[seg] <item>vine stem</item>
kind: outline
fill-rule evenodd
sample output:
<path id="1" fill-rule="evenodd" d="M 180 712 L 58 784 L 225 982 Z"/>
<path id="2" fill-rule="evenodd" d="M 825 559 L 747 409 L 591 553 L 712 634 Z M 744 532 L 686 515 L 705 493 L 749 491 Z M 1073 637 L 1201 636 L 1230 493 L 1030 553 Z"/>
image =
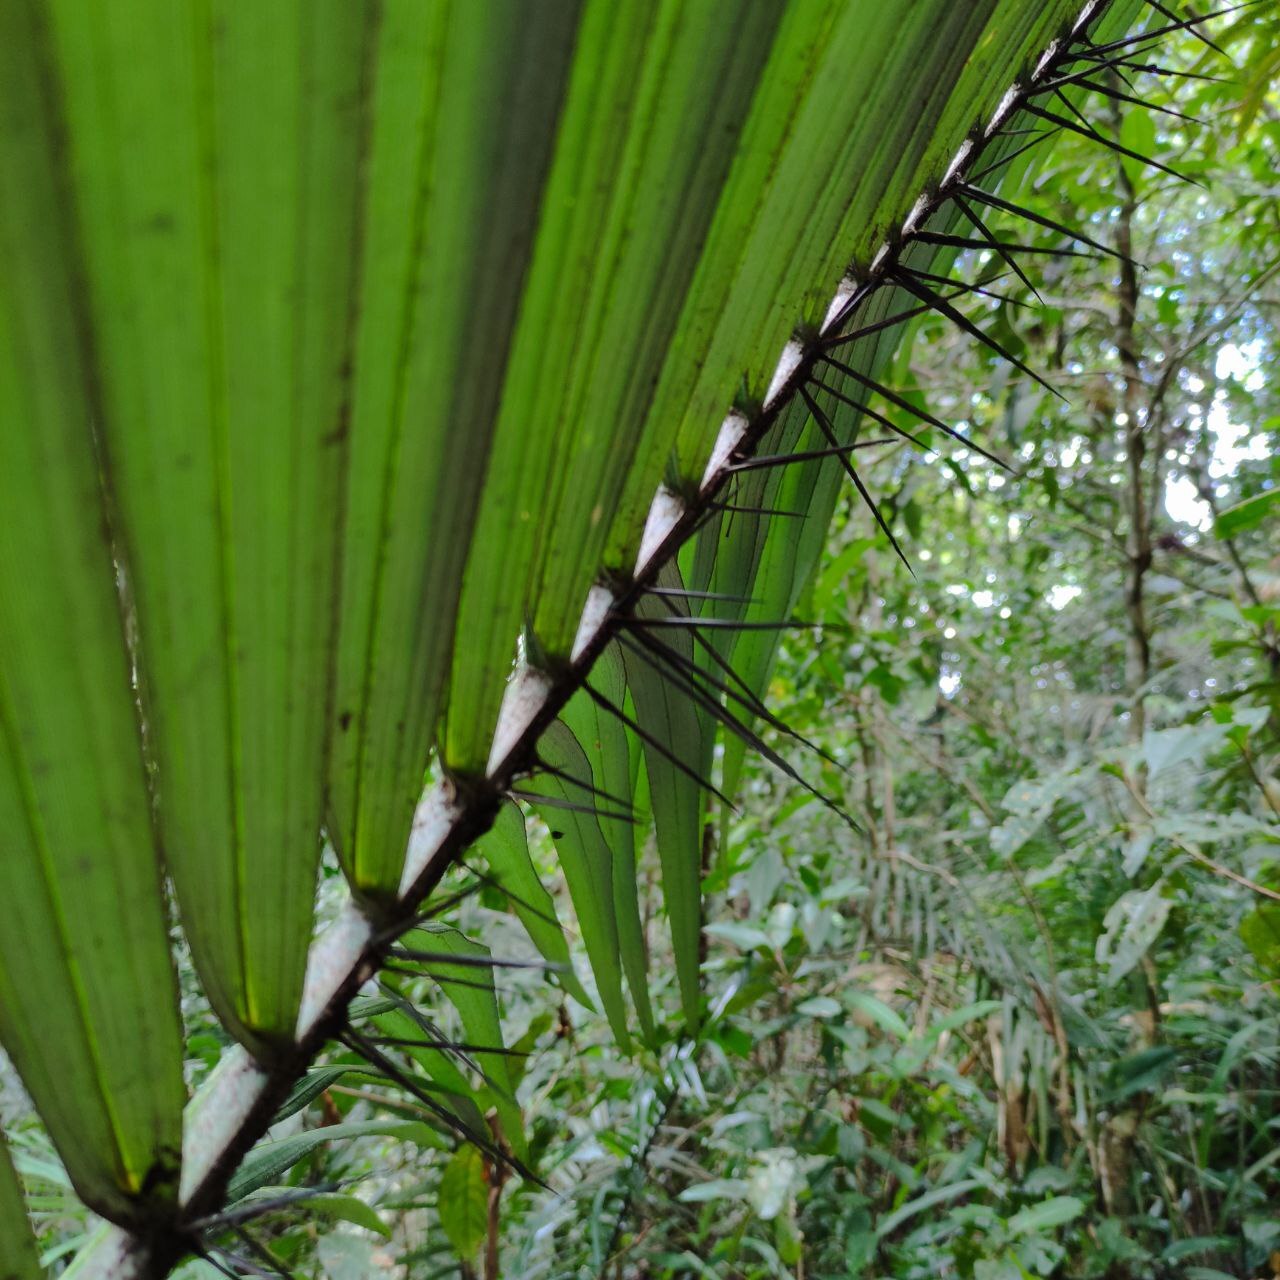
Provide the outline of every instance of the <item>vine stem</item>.
<path id="1" fill-rule="evenodd" d="M 69 1280 L 159 1280 L 193 1249 L 190 1224 L 220 1209 L 229 1180 L 250 1148 L 266 1133 L 276 1112 L 324 1046 L 345 1028 L 350 1002 L 379 970 L 392 944 L 415 923 L 422 903 L 471 844 L 491 826 L 503 798 L 519 777 L 535 767 L 537 740 L 586 679 L 597 657 L 617 636 L 662 569 L 696 531 L 741 462 L 747 459 L 809 379 L 830 337 L 880 288 L 893 285 L 893 271 L 907 246 L 973 171 L 975 163 L 1006 122 L 1071 55 L 1072 42 L 1111 0 L 1087 0 L 1067 32 L 1043 51 L 1027 84 L 1015 83 L 1002 99 L 993 120 L 964 142 L 936 189 L 916 203 L 899 235 L 884 244 L 863 279 L 841 281 L 820 331 L 786 343 L 760 411 L 750 418 L 735 410 L 724 421 L 700 485 L 688 498 L 660 486 L 651 506 L 634 575 L 623 587 L 597 585 L 590 590 L 569 662 L 553 672 L 522 664 L 507 687 L 485 778 L 460 784 L 445 777 L 430 788 L 416 810 L 399 895 L 389 906 L 347 900 L 336 919 L 323 930 L 311 949 L 295 1045 L 269 1064 L 259 1064 L 239 1045 L 226 1053 L 188 1105 L 185 1121 L 179 1222 L 144 1233 L 104 1225 L 64 1275 Z"/>

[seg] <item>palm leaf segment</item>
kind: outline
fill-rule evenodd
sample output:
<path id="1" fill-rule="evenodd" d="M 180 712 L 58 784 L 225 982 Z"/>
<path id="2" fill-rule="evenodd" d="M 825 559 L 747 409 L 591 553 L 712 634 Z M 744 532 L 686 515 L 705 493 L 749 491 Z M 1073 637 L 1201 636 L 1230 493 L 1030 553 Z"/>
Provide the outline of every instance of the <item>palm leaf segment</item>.
<path id="1" fill-rule="evenodd" d="M 3 1138 L 0 1135 L 0 1280 L 36 1280 L 41 1274 L 34 1235 L 29 1221 L 22 1191 Z"/>
<path id="2" fill-rule="evenodd" d="M 263 6 L 220 0 L 12 0 L 0 6 L 0 811 L 7 893 L 0 902 L 0 1038 L 24 1078 L 85 1201 L 131 1229 L 173 1221 L 183 1123 L 182 1049 L 161 868 L 172 877 L 182 925 L 209 1001 L 247 1051 L 188 1121 L 183 1197 L 190 1209 L 225 1185 L 233 1122 L 259 1111 L 338 1015 L 379 947 L 492 815 L 537 736 L 612 632 L 608 612 L 686 536 L 737 445 L 824 450 L 831 429 L 851 440 L 854 395 L 779 408 L 803 338 L 819 334 L 848 266 L 865 273 L 967 143 L 984 138 L 1008 87 L 1100 7 L 1075 0 L 788 0 L 547 0 L 533 21 L 524 0 L 286 0 Z M 645 676 L 658 645 L 705 691 L 735 646 L 759 688 L 772 644 L 698 640 L 656 625 L 601 667 L 543 756 L 550 802 L 584 787 L 633 795 L 646 758 L 687 1013 L 696 1022 L 699 784 L 711 737 L 706 705 Z M 575 814 L 572 888 L 609 1014 L 625 1037 L 624 977 L 646 1038 L 652 1037 L 635 900 L 634 847 L 610 817 Z M 821 540 L 822 519 L 774 538 L 753 515 L 728 566 L 688 560 L 654 608 L 712 616 L 681 589 L 759 583 L 779 607 Z M 307 964 L 322 829 L 336 847 L 356 902 Z M 758 482 L 754 503 L 829 512 L 839 472 L 828 464 Z M 414 814 L 435 743 L 447 782 Z M 524 665 L 508 681 L 522 626 Z"/>

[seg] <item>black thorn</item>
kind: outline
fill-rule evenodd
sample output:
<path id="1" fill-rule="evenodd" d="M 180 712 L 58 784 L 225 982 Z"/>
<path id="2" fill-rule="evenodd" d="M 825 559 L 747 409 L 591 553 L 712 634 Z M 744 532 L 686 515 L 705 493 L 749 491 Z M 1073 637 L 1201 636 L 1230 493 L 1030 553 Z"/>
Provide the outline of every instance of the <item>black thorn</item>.
<path id="1" fill-rule="evenodd" d="M 1162 163 L 1129 148 L 1116 140 L 1101 134 L 1094 130 L 1085 128 L 1068 119 L 1064 118 L 1028 102 L 1024 105 L 1026 110 L 1049 122 L 1076 133 L 1091 140 L 1099 142 L 1118 154 L 1195 186 L 1202 187 L 1202 183 Z"/>
<path id="2" fill-rule="evenodd" d="M 1077 82 L 1081 87 L 1115 100 L 1157 112 L 1200 127 L 1206 126 L 1204 121 L 1171 108 L 1148 102 L 1139 97 L 1099 83 L 1087 78 L 1080 78 Z"/>
<path id="3" fill-rule="evenodd" d="M 384 980 L 380 979 L 378 984 L 383 993 L 399 1010 L 405 1016 L 429 1038 L 443 1040 L 447 1038 L 436 1024 L 411 1001 Z M 453 1049 L 453 1056 L 457 1057 L 466 1067 L 477 1074 L 482 1074 L 479 1065 L 463 1053 Z M 443 1092 L 448 1091 L 429 1080 L 422 1082 L 425 1088 L 436 1088 Z M 405 970 L 417 976 L 423 976 L 416 971 Z"/>
<path id="4" fill-rule="evenodd" d="M 1137 86 L 1124 69 L 1114 63 L 1104 63 L 1097 63 L 1098 69 L 1108 71 L 1118 79 L 1133 93 L 1137 94 Z M 1093 68 L 1086 69 L 1091 72 Z"/>
<path id="5" fill-rule="evenodd" d="M 1078 230 L 1074 230 L 1044 215 L 1017 205 L 999 196 L 966 183 L 961 188 L 964 194 L 987 206 L 1026 220 L 1078 242 L 1086 244 L 1109 256 L 1138 267 L 1142 265 L 1110 246 Z"/>
<path id="6" fill-rule="evenodd" d="M 1015 258 L 991 232 L 981 217 L 963 197 L 957 194 L 952 197 L 956 207 L 982 237 L 1000 257 L 1008 267 L 1030 291 L 1043 306 L 1043 299 L 1034 285 Z"/>
<path id="7" fill-rule="evenodd" d="M 815 375 L 810 380 L 813 385 L 850 407 L 872 418 L 894 432 L 897 436 L 910 442 L 926 453 L 937 453 L 935 449 L 915 435 L 899 425 L 894 423 L 874 409 L 855 400 L 843 392 L 827 384 Z M 955 438 L 967 443 L 958 433 L 950 432 Z"/>
<path id="8" fill-rule="evenodd" d="M 478 892 L 481 886 L 477 881 L 427 907 L 415 917 L 415 923 L 425 923 L 431 921 L 474 894 Z M 391 925 L 385 932 L 385 936 L 394 938 L 401 932 L 400 925 Z"/>
<path id="9" fill-rule="evenodd" d="M 943 233 L 921 232 L 914 238 L 930 244 L 969 250 L 992 250 L 1013 253 L 1025 253 L 1045 256 L 1066 257 L 1095 257 L 1083 251 L 1044 246 L 1026 245 L 1014 242 L 1000 242 Z"/>
<path id="10" fill-rule="evenodd" d="M 1040 143 L 1056 135 L 1057 130 L 1039 131 L 1031 140 L 987 166 L 967 176 L 967 182 L 972 183 L 978 182 L 1012 162 Z"/>
<path id="11" fill-rule="evenodd" d="M 454 1042 L 446 1038 L 439 1039 L 387 1036 L 373 1036 L 368 1038 L 370 1043 L 380 1046 L 417 1048 L 521 1058 L 531 1056 L 531 1051 L 523 1051 L 502 1047 L 494 1047 Z"/>
<path id="12" fill-rule="evenodd" d="M 836 347 L 842 347 L 851 342 L 858 342 L 859 338 L 868 338 L 874 333 L 879 333 L 883 329 L 892 329 L 895 324 L 903 324 L 934 309 L 923 305 L 916 307 L 911 307 L 906 310 L 853 330 L 849 333 L 835 333 L 832 325 L 832 337 L 821 339 L 818 345 L 826 351 Z M 951 296 L 958 298 L 974 291 L 974 284 L 961 284 Z M 951 280 L 950 284 L 956 284 L 955 280 Z"/>
<path id="13" fill-rule="evenodd" d="M 1088 68 L 1065 75 L 1045 85 L 1040 92 L 1053 88 L 1059 90 L 1065 87 L 1077 86 L 1102 95 L 1203 127 L 1204 121 L 1173 109 L 1149 101 L 1137 95 L 1137 89 L 1133 82 L 1119 70 L 1117 64 L 1103 63 L 1105 67 L 1118 76 L 1132 91 L 1128 94 L 1094 80 L 1095 68 Z M 1218 77 L 1195 76 L 1191 73 L 1174 72 L 1170 70 L 1124 63 L 1124 66 L 1139 70 L 1162 70 L 1167 74 L 1178 74 L 1194 78 L 1226 83 Z"/>
<path id="14" fill-rule="evenodd" d="M 779 455 L 766 455 L 749 458 L 740 463 L 735 464 L 729 469 L 736 473 L 823 459 L 835 456 L 844 456 L 851 452 L 891 442 L 878 439 L 857 442 L 846 445 L 836 445 L 829 448 L 801 451 L 795 453 Z"/>
<path id="15" fill-rule="evenodd" d="M 1175 22 L 1163 27 L 1122 38 L 1104 45 L 1093 45 L 1084 50 L 1081 56 L 1097 56 L 1158 40 L 1164 36 L 1189 29 L 1195 25 L 1215 18 L 1228 15 L 1249 7 L 1259 0 L 1244 0 L 1244 2 L 1226 7 L 1210 13 Z"/>
<path id="16" fill-rule="evenodd" d="M 840 328 L 853 313 L 877 289 L 877 281 L 866 281 L 858 286 L 831 322 L 829 327 L 834 330 Z"/>
<path id="17" fill-rule="evenodd" d="M 807 513 L 800 511 L 792 511 L 775 508 L 727 503 L 712 503 L 714 510 L 730 513 L 738 513 L 771 517 L 804 518 Z"/>
<path id="18" fill-rule="evenodd" d="M 755 602 L 749 597 L 711 591 L 703 591 L 671 587 L 651 586 L 645 588 L 645 593 L 650 595 L 702 600 L 721 601 L 744 604 L 750 604 Z"/>
<path id="19" fill-rule="evenodd" d="M 459 859 L 459 864 L 472 874 L 507 897 L 511 901 L 546 922 L 558 926 L 559 922 L 555 916 L 543 911 L 529 902 L 492 876 L 478 870 L 463 859 Z"/>
<path id="20" fill-rule="evenodd" d="M 1051 90 L 1055 98 L 1065 106 L 1087 132 L 1089 136 L 1100 142 L 1106 141 L 1098 132 L 1091 122 L 1083 113 L 1063 92 L 1060 88 Z"/>
<path id="21" fill-rule="evenodd" d="M 467 1123 L 441 1106 L 406 1073 L 364 1036 L 348 1027 L 342 1034 L 342 1039 L 349 1047 L 385 1072 L 452 1129 L 474 1145 L 495 1162 L 507 1166 L 545 1190 L 550 1190 L 549 1186 L 513 1156 L 499 1148 L 482 1134 L 475 1133 Z"/>
<path id="22" fill-rule="evenodd" d="M 390 950 L 389 954 L 397 959 L 426 964 L 430 963 L 470 968 L 494 969 L 498 968 L 519 969 L 555 969 L 564 967 L 544 960 L 520 960 L 473 956 L 458 956 L 398 945 Z"/>
<path id="23" fill-rule="evenodd" d="M 691 617 L 684 614 L 665 618 L 648 618 L 632 616 L 625 621 L 624 627 L 628 629 L 644 628 L 735 631 L 778 631 L 804 629 L 832 625 L 802 620 L 772 621 L 746 620 L 710 617 Z M 843 447 L 830 452 L 843 456 L 846 451 Z"/>
<path id="24" fill-rule="evenodd" d="M 972 294 L 997 301 L 1003 304 L 1030 310 L 1031 304 L 1006 294 L 1000 293 L 980 285 L 971 283 L 962 285 L 953 295 L 947 295 L 948 299 Z M 916 267 L 905 267 L 901 269 L 910 271 L 913 276 L 943 286 L 955 285 L 959 283 L 952 277 L 941 275 Z M 1010 273 L 1004 271 L 988 282 L 993 283 Z M 926 306 L 925 310 L 936 310 L 931 306 Z"/>
<path id="25" fill-rule="evenodd" d="M 746 744 L 821 802 L 854 826 L 852 821 L 837 804 L 801 775 L 790 763 L 740 720 L 722 703 L 673 666 L 664 665 L 652 654 L 627 638 L 624 643 L 663 678 L 671 680 Z"/>
<path id="26" fill-rule="evenodd" d="M 845 470 L 864 502 L 870 509 L 877 523 L 889 541 L 893 549 L 914 579 L 916 575 L 894 535 L 852 464 L 841 454 L 841 460 Z M 834 428 L 824 412 L 809 392 L 807 387 L 801 386 L 800 391 L 810 412 L 818 423 L 824 435 L 834 443 L 837 438 Z"/>
<path id="27" fill-rule="evenodd" d="M 733 812 L 737 812 L 736 806 L 717 788 L 677 756 L 660 740 L 646 731 L 622 709 L 618 707 L 588 683 L 583 685 L 594 701 L 603 708 L 609 711 L 666 759 L 699 786 L 714 795 Z"/>
<path id="28" fill-rule="evenodd" d="M 599 809 L 594 806 L 581 804 L 559 797 L 513 788 L 508 794 L 536 805 L 544 805 L 550 808 L 592 816 L 598 819 L 614 819 L 634 824 L 638 823 L 638 819 L 634 814 Z"/>
<path id="29" fill-rule="evenodd" d="M 495 993 L 499 991 L 497 984 L 491 981 L 487 983 L 450 976 L 442 976 L 424 968 L 414 968 L 410 963 L 389 960 L 384 963 L 384 970 L 418 978 L 424 977 L 428 978 L 437 985 L 443 987 L 451 985 L 470 989 Z"/>
<path id="30" fill-rule="evenodd" d="M 195 1220 L 189 1224 L 189 1230 L 200 1233 L 228 1228 L 237 1223 L 243 1223 L 292 1206 L 303 1200 L 322 1194 L 338 1193 L 343 1183 L 335 1182 L 318 1184 L 294 1189 L 274 1196 L 253 1201 L 248 1203 L 242 1202 L 229 1206 L 218 1212 Z"/>
<path id="31" fill-rule="evenodd" d="M 550 764 L 540 757 L 536 757 L 536 766 L 532 772 L 535 774 L 541 772 L 549 774 L 592 795 L 608 801 L 620 807 L 622 811 L 634 817 L 631 798 L 617 796 L 595 785 L 594 780 L 590 783 L 584 781 L 573 774 Z"/>
<path id="32" fill-rule="evenodd" d="M 721 654 L 708 638 L 695 630 L 691 635 L 694 642 L 741 690 L 738 700 L 758 714 L 767 717 L 769 713 L 762 700 Z M 645 635 L 644 639 L 654 644 L 662 645 L 664 643 Z M 674 616 L 677 612 L 675 607 L 668 602 L 668 611 Z"/>
<path id="33" fill-rule="evenodd" d="M 922 305 L 889 316 L 881 320 L 844 334 L 836 334 L 822 339 L 821 346 L 825 349 L 830 349 L 856 341 L 915 318 L 931 309 Z"/>
<path id="34" fill-rule="evenodd" d="M 232 1227 L 233 1232 L 241 1242 L 247 1246 L 253 1255 L 270 1269 L 261 1274 L 281 1276 L 288 1280 L 294 1280 L 293 1274 L 284 1268 L 280 1262 L 241 1225 L 237 1224 Z"/>
<path id="35" fill-rule="evenodd" d="M 726 682 L 719 680 L 708 671 L 668 646 L 652 634 L 637 632 L 636 640 L 652 649 L 667 661 L 684 669 L 691 677 L 695 675 L 724 696 L 733 700 L 751 714 L 766 721 L 770 726 L 785 734 L 843 772 L 848 772 L 844 765 L 823 749 L 793 729 L 771 711 L 752 693 L 744 680 L 712 649 L 712 655 L 747 692 L 747 697 Z"/>
<path id="36" fill-rule="evenodd" d="M 1193 13 L 1186 27 L 1189 33 L 1195 37 L 1212 50 L 1225 58 L 1229 56 L 1223 48 L 1196 29 L 1196 24 L 1204 20 Z M 1177 14 L 1158 0 L 1144 0 L 1150 7 L 1167 19 L 1174 22 L 1182 21 Z"/>
<path id="37" fill-rule="evenodd" d="M 193 1238 L 191 1242 L 191 1250 L 204 1261 L 213 1267 L 221 1274 L 235 1280 L 243 1280 L 244 1271 L 233 1271 L 223 1265 L 215 1255 L 215 1251 L 219 1253 L 228 1253 L 220 1246 L 211 1247 L 202 1241 Z M 230 1254 L 232 1260 L 240 1266 L 240 1261 L 236 1259 L 234 1254 Z"/>
<path id="38" fill-rule="evenodd" d="M 930 304 L 959 327 L 1054 395 L 1066 402 L 1066 398 L 1022 360 L 1008 351 L 1004 347 L 939 294 L 918 281 L 909 272 L 898 270 L 893 273 L 897 282 Z"/>
<path id="39" fill-rule="evenodd" d="M 1012 473 L 1014 469 L 1005 461 L 948 425 L 926 410 L 916 407 L 904 398 L 878 382 L 848 365 L 826 354 L 821 357 L 828 364 L 856 380 L 873 392 L 880 395 L 891 403 L 941 431 L 951 438 L 980 454 L 1001 468 Z"/>
<path id="40" fill-rule="evenodd" d="M 1134 72 L 1177 78 L 1198 80 L 1204 82 L 1231 85 L 1236 83 L 1228 78 L 1171 68 L 1149 62 L 1144 63 L 1123 59 L 1090 58 L 1088 60 L 1097 62 L 1101 67 L 1113 69 L 1123 67 Z"/>

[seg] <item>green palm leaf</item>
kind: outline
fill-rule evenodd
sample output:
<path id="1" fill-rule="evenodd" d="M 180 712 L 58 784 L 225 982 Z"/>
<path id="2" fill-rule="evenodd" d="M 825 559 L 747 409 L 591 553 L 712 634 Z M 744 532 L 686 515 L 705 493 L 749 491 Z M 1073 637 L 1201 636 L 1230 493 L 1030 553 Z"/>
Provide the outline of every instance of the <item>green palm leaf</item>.
<path id="1" fill-rule="evenodd" d="M 595 976 L 601 1002 L 620 1045 L 629 1045 L 629 1029 L 622 987 L 619 934 L 614 899 L 614 855 L 591 803 L 592 767 L 581 745 L 567 726 L 558 721 L 545 732 L 539 744 L 539 756 L 552 771 L 537 774 L 535 784 L 546 799 L 532 801 L 552 835 Z"/>
<path id="2" fill-rule="evenodd" d="M 36 1244 L 26 1209 L 24 1196 L 13 1167 L 2 1132 L 0 1135 L 0 1240 L 3 1244 L 3 1250 L 0 1254 L 0 1280 L 38 1280 L 40 1273 Z"/>
<path id="3" fill-rule="evenodd" d="M 101 431 L 140 636 L 140 679 L 159 782 L 161 830 L 189 941 L 207 993 L 225 1024 L 265 1057 L 292 1040 L 311 927 L 321 800 L 339 488 L 361 132 L 359 111 L 366 6 L 287 3 L 250 7 L 220 1 L 179 7 L 151 0 L 100 9 L 69 0 L 51 5 L 51 71 L 65 103 L 70 177 L 81 216 L 82 266 L 101 402 Z"/>
<path id="4" fill-rule="evenodd" d="M 0 896 L 0 1039 L 23 1077 L 82 1197 L 101 1212 L 129 1221 L 175 1197 L 183 1088 L 179 1022 L 125 633 L 117 598 L 118 563 L 108 540 L 93 437 L 99 414 L 63 174 L 58 167 L 58 103 L 50 99 L 45 60 L 49 53 L 38 5 L 18 2 L 0 7 L 0 79 L 4 84 L 0 177 L 7 195 L 0 203 L 0 629 L 0 806 L 6 891 Z"/>
<path id="5" fill-rule="evenodd" d="M 695 605 L 635 594 L 636 577 L 679 587 L 674 545 L 692 535 L 735 447 L 821 448 L 826 433 L 789 394 L 848 272 L 870 280 L 932 206 L 1014 85 L 1081 16 L 1080 0 L 546 0 L 534 21 L 520 0 L 285 0 L 275 3 L 18 0 L 0 6 L 0 255 L 0 803 L 9 894 L 0 906 L 0 1031 L 85 1199 L 117 1222 L 161 1221 L 145 1242 L 116 1236 L 114 1256 L 167 1261 L 182 1238 L 172 1205 L 183 1079 L 160 850 L 205 994 L 246 1051 L 217 1073 L 234 1106 L 224 1124 L 197 1108 L 189 1128 L 190 1214 L 216 1208 L 238 1152 L 275 1110 L 432 886 L 541 758 L 537 805 L 553 831 L 602 1001 L 619 1041 L 629 1036 L 624 973 L 644 1038 L 655 1040 L 637 889 L 635 832 L 591 791 L 631 802 L 648 785 L 686 1023 L 697 1028 L 705 779 L 714 759 L 711 715 L 635 648 L 607 649 L 628 619 L 770 621 L 790 612 L 813 564 L 842 479 L 838 465 L 815 463 L 743 483 L 753 503 L 806 512 L 804 521 L 724 520 L 683 556 L 684 580 L 752 603 Z M 485 946 L 433 927 L 410 943 L 445 951 L 443 988 L 476 1044 L 502 1045 L 493 981 L 473 982 Z M 732 660 L 755 690 L 768 680 L 773 636 L 660 628 L 685 670 Z M 568 958 L 508 808 L 491 866 L 526 902 L 525 925 L 545 957 Z M 901 334 L 890 328 L 816 396 L 838 439 L 862 431 L 854 386 L 887 360 Z M 322 836 L 334 844 L 356 901 L 314 949 L 300 1030 Z M 505 1059 L 497 1055 L 484 1093 L 517 1143 L 521 1120 Z M 404 856 L 436 739 L 436 789 L 408 878 Z M 872 321 L 903 301 L 887 286 L 861 314 Z"/>
<path id="6" fill-rule="evenodd" d="M 644 832 L 643 814 L 637 805 L 633 782 L 637 765 L 634 738 L 620 718 L 611 714 L 584 689 L 569 700 L 562 717 L 590 763 L 600 828 L 610 852 L 614 918 L 621 961 L 644 1040 L 652 1044 L 657 1031 L 648 988 L 648 959 L 639 895 L 639 880 L 636 851 L 637 831 Z M 589 685 L 606 703 L 624 709 L 627 691 L 623 661 L 616 645 L 611 646 L 598 658 L 590 677 Z M 589 792 L 580 798 L 593 799 Z"/>
<path id="7" fill-rule="evenodd" d="M 526 1150 L 522 1114 L 515 1097 L 511 1065 L 505 1049 L 493 971 L 485 965 L 492 958 L 489 948 L 446 926 L 429 925 L 405 935 L 404 944 L 421 952 L 423 969 L 458 1012 L 471 1051 L 485 1082 L 478 1095 L 496 1110 L 506 1138 L 518 1155 L 524 1156 Z"/>
<path id="8" fill-rule="evenodd" d="M 709 778 L 714 734 L 707 713 L 663 675 L 662 671 L 631 647 L 624 650 L 627 680 L 635 705 L 636 723 L 643 736 L 645 764 L 662 873 L 662 886 L 673 943 L 677 976 L 687 1025 L 692 1033 L 700 1022 L 700 949 L 704 787 L 699 780 Z M 666 641 L 687 663 L 693 659 L 693 639 L 688 629 L 674 628 L 660 630 Z M 673 619 L 663 603 L 649 598 L 637 611 L 642 620 L 661 622 Z M 663 584 L 678 590 L 681 582 L 673 567 L 664 577 Z M 671 598 L 677 619 L 689 614 L 678 596 Z"/>
<path id="9" fill-rule="evenodd" d="M 474 849 L 487 860 L 495 885 L 506 894 L 510 905 L 541 955 L 554 967 L 556 981 L 586 1008 L 593 1008 L 592 1002 L 573 971 L 570 950 L 557 916 L 555 901 L 540 879 L 531 858 L 523 815 L 515 801 L 506 801 L 502 806 L 491 830 L 478 841 Z"/>
<path id="10" fill-rule="evenodd" d="M 331 777 L 331 832 L 356 891 L 386 897 L 397 889 L 415 803 L 422 785 L 453 648 L 454 620 L 477 504 L 495 483 L 487 474 L 501 387 L 500 370 L 510 344 L 537 228 L 537 209 L 550 160 L 579 7 L 570 0 L 552 0 L 531 23 L 520 0 L 423 4 L 416 0 L 392 0 L 384 8 L 371 92 L 360 289 L 353 303 L 357 322 Z M 514 643 L 514 629 L 482 660 L 473 618 L 462 633 L 469 673 L 490 707 L 500 698 Z M 450 721 L 455 738 L 466 729 L 472 743 L 455 758 L 460 767 L 482 772 L 493 722 L 455 690 Z"/>

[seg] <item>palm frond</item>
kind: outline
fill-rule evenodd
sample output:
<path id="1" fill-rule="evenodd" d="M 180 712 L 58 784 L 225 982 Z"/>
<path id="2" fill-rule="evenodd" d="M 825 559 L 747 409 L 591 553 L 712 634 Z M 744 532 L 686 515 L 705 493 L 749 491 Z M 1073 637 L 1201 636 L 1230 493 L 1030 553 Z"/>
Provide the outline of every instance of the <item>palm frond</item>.
<path id="1" fill-rule="evenodd" d="M 518 0 L 201 4 L 15 0 L 0 13 L 0 255 L 0 500 L 0 800 L 13 866 L 0 916 L 0 1038 L 14 1058 L 84 1199 L 126 1229 L 85 1262 L 124 1275 L 161 1271 L 189 1246 L 187 1227 L 219 1209 L 236 1165 L 329 1037 L 339 1033 L 406 1089 L 443 1088 L 455 1125 L 492 1103 L 514 1148 L 522 1142 L 486 947 L 422 918 L 424 899 L 495 822 L 483 855 L 546 961 L 563 966 L 568 951 L 509 799 L 522 794 L 552 828 L 600 995 L 620 1043 L 631 1035 L 623 976 L 643 1039 L 654 1042 L 632 820 L 647 788 L 687 1030 L 698 1027 L 702 873 L 711 797 L 730 806 L 743 750 L 751 747 L 779 637 L 814 566 L 846 472 L 891 540 L 892 528 L 854 466 L 867 418 L 912 441 L 890 414 L 972 443 L 886 380 L 889 357 L 911 323 L 937 313 L 1039 377 L 961 312 L 939 274 L 965 248 L 996 253 L 1025 285 L 1017 242 L 992 236 L 975 210 L 1018 207 L 975 183 L 1026 174 L 1019 125 L 1031 114 L 1057 131 L 1094 132 L 1035 103 L 1083 60 L 1138 57 L 1161 32 L 1124 37 L 1140 1 L 921 0 L 913 5 L 757 0 L 552 0 L 534 23 Z M 168 871 L 201 983 L 239 1045 L 189 1107 L 179 1188 L 182 1057 L 161 871 Z M 463 1064 L 413 1012 L 398 971 L 374 1035 L 348 1026 L 349 1002 L 382 965 L 433 977 L 485 1059 Z M 337 921 L 310 946 L 322 830 L 333 843 L 352 893 Z M 733 736 L 714 777 L 717 726 Z"/>

